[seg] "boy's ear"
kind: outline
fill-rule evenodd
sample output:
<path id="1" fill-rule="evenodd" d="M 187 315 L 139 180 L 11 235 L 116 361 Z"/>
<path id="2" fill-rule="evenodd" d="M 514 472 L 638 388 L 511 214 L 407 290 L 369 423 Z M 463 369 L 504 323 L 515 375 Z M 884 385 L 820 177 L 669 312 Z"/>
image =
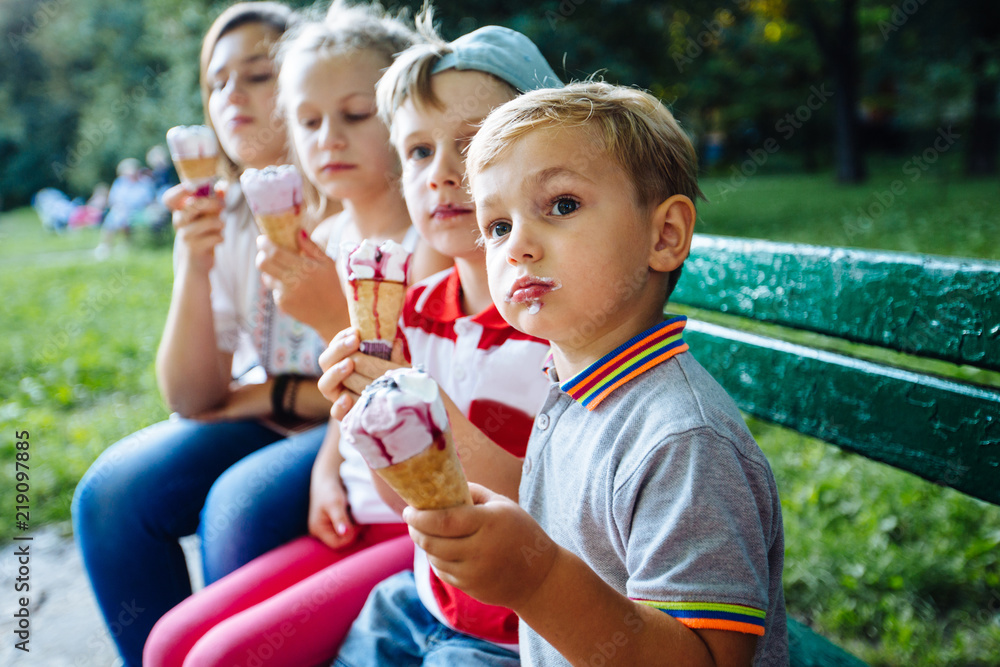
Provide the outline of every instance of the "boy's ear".
<path id="1" fill-rule="evenodd" d="M 667 273 L 681 266 L 688 256 L 692 239 L 696 216 L 695 206 L 689 197 L 682 195 L 674 195 L 665 200 L 655 208 L 651 215 L 650 221 L 651 242 L 649 260 L 649 268 L 655 271 Z"/>

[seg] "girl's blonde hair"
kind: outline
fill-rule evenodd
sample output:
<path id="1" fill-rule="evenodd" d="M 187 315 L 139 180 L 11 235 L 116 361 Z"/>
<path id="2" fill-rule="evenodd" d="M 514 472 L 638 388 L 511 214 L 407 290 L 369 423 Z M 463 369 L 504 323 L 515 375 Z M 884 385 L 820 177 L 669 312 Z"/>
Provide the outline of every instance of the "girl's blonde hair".
<path id="1" fill-rule="evenodd" d="M 200 56 L 200 85 L 205 123 L 215 132 L 209 111 L 209 100 L 211 93 L 211 83 L 208 79 L 208 70 L 214 50 L 220 39 L 230 32 L 248 24 L 261 24 L 273 32 L 276 41 L 296 22 L 296 14 L 290 9 L 279 2 L 242 2 L 230 6 L 217 17 L 208 30 L 203 40 Z M 218 170 L 220 177 L 229 182 L 238 181 L 241 168 L 225 151 L 220 151 Z"/>
<path id="2" fill-rule="evenodd" d="M 406 9 L 393 16 L 378 2 L 352 5 L 343 0 L 334 0 L 323 18 L 301 23 L 285 33 L 278 47 L 276 59 L 279 67 L 277 108 L 289 123 L 287 98 L 288 92 L 284 65 L 294 57 L 304 54 L 315 54 L 317 58 L 330 59 L 359 51 L 372 51 L 384 57 L 387 68 L 397 55 L 419 41 L 417 33 L 406 24 Z M 323 210 L 327 199 L 306 179 L 304 186 L 304 196 L 312 211 Z M 289 134 L 290 154 L 295 165 L 302 171 L 302 164 Z"/>

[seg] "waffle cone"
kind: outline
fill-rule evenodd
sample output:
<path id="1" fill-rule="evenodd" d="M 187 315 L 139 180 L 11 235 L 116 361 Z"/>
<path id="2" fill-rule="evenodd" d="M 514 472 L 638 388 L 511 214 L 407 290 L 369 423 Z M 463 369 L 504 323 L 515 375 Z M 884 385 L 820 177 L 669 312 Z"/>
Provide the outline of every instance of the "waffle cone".
<path id="1" fill-rule="evenodd" d="M 256 214 L 255 218 L 262 232 L 277 245 L 298 253 L 297 235 L 300 228 L 300 216 L 296 209 L 291 208 L 281 212 L 266 214 Z"/>
<path id="2" fill-rule="evenodd" d="M 217 161 L 217 156 L 212 156 L 192 158 L 174 159 L 174 163 L 182 182 L 198 183 L 199 182 L 213 179 L 216 175 Z"/>
<path id="3" fill-rule="evenodd" d="M 403 283 L 388 281 L 356 280 L 352 282 L 354 299 L 348 299 L 348 303 L 351 326 L 359 330 L 362 352 L 388 359 L 396 335 L 399 317 L 402 310 L 406 289 Z M 366 346 L 366 343 L 379 343 Z"/>
<path id="4" fill-rule="evenodd" d="M 411 458 L 396 464 L 375 470 L 400 496 L 407 504 L 417 509 L 443 509 L 464 504 L 473 504 L 465 474 L 457 455 L 451 434 L 448 430 L 422 452 Z"/>

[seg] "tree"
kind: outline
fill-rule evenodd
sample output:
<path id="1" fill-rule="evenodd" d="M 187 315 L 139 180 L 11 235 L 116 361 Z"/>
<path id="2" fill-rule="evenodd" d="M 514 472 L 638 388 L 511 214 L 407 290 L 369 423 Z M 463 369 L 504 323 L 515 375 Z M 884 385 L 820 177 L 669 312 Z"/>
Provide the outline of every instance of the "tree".
<path id="1" fill-rule="evenodd" d="M 860 138 L 860 124 L 858 116 L 859 85 L 860 81 L 859 56 L 858 0 L 825 0 L 821 3 L 814 0 L 798 0 L 789 3 L 791 10 L 811 32 L 824 58 L 825 67 L 831 74 L 834 81 L 835 121 L 835 151 L 837 180 L 843 183 L 862 183 L 867 177 Z"/>
<path id="2" fill-rule="evenodd" d="M 998 116 L 998 97 L 1000 93 L 1000 17 L 1000 7 L 996 2 L 976 1 L 973 5 L 970 46 L 971 54 L 971 74 L 973 82 L 973 107 L 966 153 L 966 172 L 970 175 L 987 175 L 996 174 L 998 169 L 997 153 L 1000 148 L 1000 120 Z"/>

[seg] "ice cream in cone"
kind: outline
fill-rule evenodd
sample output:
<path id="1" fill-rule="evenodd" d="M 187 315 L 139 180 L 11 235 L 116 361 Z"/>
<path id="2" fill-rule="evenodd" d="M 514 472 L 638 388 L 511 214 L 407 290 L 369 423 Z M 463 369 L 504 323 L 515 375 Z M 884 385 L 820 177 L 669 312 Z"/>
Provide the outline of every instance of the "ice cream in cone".
<path id="1" fill-rule="evenodd" d="M 166 138 L 171 156 L 181 181 L 186 189 L 198 196 L 206 196 L 210 194 L 216 177 L 218 157 L 218 146 L 214 132 L 206 126 L 197 125 L 195 126 L 176 126 L 167 131 Z"/>
<path id="2" fill-rule="evenodd" d="M 302 179 L 297 169 L 291 165 L 269 166 L 262 170 L 247 168 L 240 177 L 241 186 L 252 212 L 262 232 L 278 246 L 297 252 L 298 248 L 297 235 L 301 227 L 302 199 Z"/>
<path id="3" fill-rule="evenodd" d="M 418 509 L 441 509 L 472 503 L 467 481 L 455 448 L 446 411 L 436 383 L 422 369 L 400 368 L 387 373 L 366 388 L 357 403 L 346 416 L 341 425 L 342 437 L 359 451 L 369 466 L 396 491 L 406 503 Z"/>
<path id="4" fill-rule="evenodd" d="M 342 263 L 346 268 L 350 291 L 347 296 L 351 325 L 359 331 L 361 341 L 360 352 L 389 360 L 396 334 L 398 321 L 403 306 L 407 284 L 407 275 L 410 253 L 400 244 L 390 240 L 377 245 L 367 239 L 360 244 L 345 243 L 341 250 Z"/>

